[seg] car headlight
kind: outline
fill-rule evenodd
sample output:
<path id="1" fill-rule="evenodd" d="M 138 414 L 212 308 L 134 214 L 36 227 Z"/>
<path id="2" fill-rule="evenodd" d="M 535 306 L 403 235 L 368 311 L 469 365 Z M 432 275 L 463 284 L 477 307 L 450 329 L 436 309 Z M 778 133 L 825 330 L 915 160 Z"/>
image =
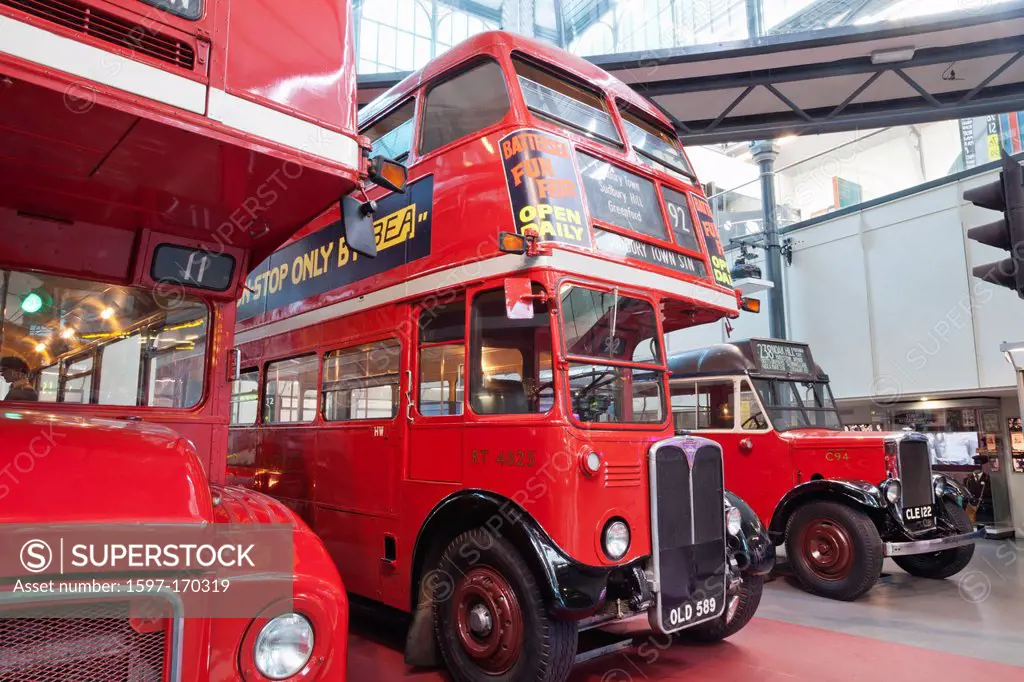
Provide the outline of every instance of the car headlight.
<path id="1" fill-rule="evenodd" d="M 901 498 L 902 488 L 900 481 L 897 479 L 888 479 L 881 485 L 881 490 L 885 499 L 888 504 L 895 504 Z"/>
<path id="2" fill-rule="evenodd" d="M 630 532 L 628 524 L 624 521 L 620 519 L 613 519 L 606 524 L 603 532 L 602 543 L 605 554 L 613 561 L 617 561 L 623 558 L 626 554 L 630 545 Z"/>
<path id="3" fill-rule="evenodd" d="M 283 680 L 298 674 L 308 663 L 314 648 L 314 633 L 311 623 L 304 617 L 298 614 L 291 613 L 271 619 L 263 628 L 257 638 L 254 649 L 254 663 L 262 675 L 273 680 Z"/>
<path id="4" fill-rule="evenodd" d="M 933 481 L 933 485 L 934 493 L 936 498 L 940 498 L 944 495 L 946 482 L 945 478 L 941 476 L 936 476 Z"/>
<path id="5" fill-rule="evenodd" d="M 730 535 L 737 536 L 740 534 L 742 525 L 742 515 L 739 509 L 735 507 L 729 507 L 726 512 L 726 524 L 727 530 Z"/>

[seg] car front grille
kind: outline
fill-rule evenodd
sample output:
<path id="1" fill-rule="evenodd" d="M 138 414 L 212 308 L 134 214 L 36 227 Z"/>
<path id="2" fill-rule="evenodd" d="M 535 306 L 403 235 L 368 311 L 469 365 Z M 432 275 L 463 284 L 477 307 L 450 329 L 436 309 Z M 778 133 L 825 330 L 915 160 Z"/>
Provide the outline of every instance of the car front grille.
<path id="1" fill-rule="evenodd" d="M 923 440 L 906 438 L 899 442 L 899 474 L 903 489 L 901 503 L 904 522 L 912 531 L 922 531 L 935 527 L 935 516 L 931 514 L 923 518 L 907 518 L 908 511 L 934 506 L 934 499 L 931 462 L 927 442 Z"/>
<path id="2" fill-rule="evenodd" d="M 667 632 L 683 629 L 718 615 L 724 603 L 725 581 L 724 480 L 722 449 L 707 439 L 671 438 L 653 446 L 651 459 L 652 515 L 656 571 L 658 575 L 660 630 Z M 700 601 L 705 608 L 713 598 L 715 606 L 712 613 L 702 613 L 694 608 Z"/>
<path id="3" fill-rule="evenodd" d="M 99 603 L 47 606 L 44 617 L 0 617 L 0 680 L 5 682 L 163 682 L 166 678 L 170 635 L 167 627 L 133 627 L 129 602 L 105 602 Z M 26 616 L 37 611 L 12 612 L 5 609 L 1 616 Z"/>

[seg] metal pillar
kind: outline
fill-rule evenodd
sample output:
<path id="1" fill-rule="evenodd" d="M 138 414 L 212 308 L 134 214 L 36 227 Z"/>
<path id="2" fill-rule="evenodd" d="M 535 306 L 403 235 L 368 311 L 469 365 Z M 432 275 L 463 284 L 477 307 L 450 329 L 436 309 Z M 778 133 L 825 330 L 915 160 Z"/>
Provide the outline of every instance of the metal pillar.
<path id="1" fill-rule="evenodd" d="M 765 34 L 764 19 L 763 0 L 747 0 L 746 5 L 748 32 L 748 39 L 753 40 L 759 38 Z"/>
<path id="2" fill-rule="evenodd" d="M 767 279 L 775 285 L 769 292 L 769 313 L 770 335 L 774 338 L 786 339 L 787 335 L 785 316 L 785 303 L 782 272 L 782 253 L 777 224 L 777 209 L 775 187 L 775 172 L 774 165 L 779 153 L 779 146 L 772 140 L 751 142 L 751 152 L 760 169 L 765 255 L 765 267 Z"/>

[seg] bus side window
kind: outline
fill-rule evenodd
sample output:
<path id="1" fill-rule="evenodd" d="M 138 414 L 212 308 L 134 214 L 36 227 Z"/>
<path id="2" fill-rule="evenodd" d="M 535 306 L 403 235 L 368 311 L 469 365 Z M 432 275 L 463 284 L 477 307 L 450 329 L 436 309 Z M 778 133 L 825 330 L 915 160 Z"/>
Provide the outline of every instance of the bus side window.
<path id="1" fill-rule="evenodd" d="M 734 382 L 730 380 L 698 383 L 697 388 L 698 418 L 698 428 L 721 430 L 731 430 L 735 427 L 734 400 L 735 391 Z"/>
<path id="2" fill-rule="evenodd" d="M 418 409 L 422 416 L 462 415 L 463 409 L 465 362 L 465 301 L 457 301 L 452 303 L 422 309 L 420 313 L 419 382 Z"/>
<path id="3" fill-rule="evenodd" d="M 268 363 L 265 373 L 266 386 L 264 393 L 263 421 L 270 424 L 309 423 L 313 421 L 316 413 L 317 401 L 318 359 L 316 355 L 308 355 L 300 357 Z"/>
<path id="4" fill-rule="evenodd" d="M 693 382 L 673 382 L 671 384 L 671 408 L 676 431 L 692 431 L 697 429 L 697 409 L 696 388 Z"/>
<path id="5" fill-rule="evenodd" d="M 501 67 L 495 61 L 487 61 L 431 88 L 426 96 L 419 152 L 425 154 L 503 120 L 510 109 L 510 100 Z"/>
<path id="6" fill-rule="evenodd" d="M 415 100 L 410 100 L 391 113 L 376 122 L 360 133 L 370 139 L 372 146 L 369 158 L 383 156 L 396 161 L 402 161 L 407 158 L 412 148 L 415 111 Z"/>
<path id="7" fill-rule="evenodd" d="M 256 424 L 258 409 L 259 372 L 256 368 L 251 368 L 241 372 L 238 378 L 232 381 L 230 401 L 230 426 L 252 426 Z"/>
<path id="8" fill-rule="evenodd" d="M 401 347 L 397 340 L 386 340 L 367 344 L 327 353 L 325 357 L 323 387 L 323 416 L 326 421 L 341 421 L 375 419 L 390 419 L 397 415 L 400 399 L 400 381 Z"/>

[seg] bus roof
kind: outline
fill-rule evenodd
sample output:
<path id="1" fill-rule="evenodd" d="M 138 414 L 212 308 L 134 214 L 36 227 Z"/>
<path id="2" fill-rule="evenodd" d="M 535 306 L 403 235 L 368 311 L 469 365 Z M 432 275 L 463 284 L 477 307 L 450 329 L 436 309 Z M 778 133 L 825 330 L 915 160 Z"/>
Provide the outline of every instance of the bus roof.
<path id="1" fill-rule="evenodd" d="M 747 375 L 768 378 L 789 378 L 821 381 L 829 379 L 822 369 L 814 362 L 808 345 L 775 339 L 762 339 L 758 338 L 699 348 L 674 355 L 669 359 L 669 368 L 673 378 L 712 376 Z"/>
<path id="2" fill-rule="evenodd" d="M 649 115 L 671 130 L 676 130 L 671 121 L 658 107 L 617 78 L 593 64 L 562 49 L 535 39 L 503 31 L 490 31 L 473 36 L 452 48 L 419 70 L 411 74 L 363 108 L 360 114 L 360 124 L 372 119 L 412 93 L 425 83 L 430 83 L 457 65 L 484 54 L 490 54 L 495 56 L 519 52 L 552 66 L 582 81 L 592 85 L 614 99 L 620 99 Z"/>

